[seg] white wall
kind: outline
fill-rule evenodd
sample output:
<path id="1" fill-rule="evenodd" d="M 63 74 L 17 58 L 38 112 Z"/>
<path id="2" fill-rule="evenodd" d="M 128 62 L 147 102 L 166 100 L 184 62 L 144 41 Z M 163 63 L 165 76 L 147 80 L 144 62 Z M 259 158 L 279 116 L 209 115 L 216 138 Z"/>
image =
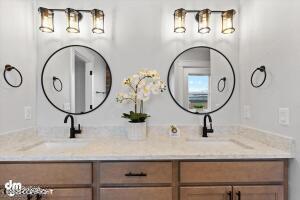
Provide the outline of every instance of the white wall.
<path id="1" fill-rule="evenodd" d="M 47 67 L 44 72 L 44 77 L 43 82 L 45 91 L 46 91 L 48 96 L 52 101 L 55 105 L 63 110 L 70 111 L 70 109 L 65 109 L 63 104 L 67 104 L 71 105 L 71 96 L 70 92 L 71 88 L 71 49 L 64 49 L 64 50 L 57 52 L 53 58 L 48 62 Z M 53 78 L 54 76 L 60 79 L 62 83 L 62 90 L 58 93 L 53 86 Z M 61 85 L 60 85 L 59 81 L 56 81 L 57 89 L 60 89 Z"/>
<path id="2" fill-rule="evenodd" d="M 124 112 L 129 111 L 132 106 L 120 105 L 115 102 L 116 94 L 122 90 L 121 81 L 127 76 L 142 68 L 156 69 L 161 73 L 161 77 L 166 81 L 168 70 L 174 58 L 185 49 L 198 45 L 206 45 L 219 49 L 231 60 L 236 70 L 238 70 L 238 31 L 232 35 L 221 35 L 220 15 L 213 15 L 212 32 L 208 35 L 197 34 L 197 24 L 191 14 L 187 18 L 187 34 L 173 34 L 173 13 L 175 9 L 182 7 L 187 9 L 208 8 L 219 10 L 224 10 L 232 8 L 239 10 L 239 0 L 228 0 L 220 2 L 219 0 L 206 0 L 202 1 L 194 0 L 150 0 L 91 0 L 87 1 L 77 0 L 39 0 L 35 12 L 39 6 L 54 8 L 64 8 L 71 7 L 83 9 L 99 8 L 105 10 L 105 35 L 96 35 L 91 33 L 91 18 L 89 14 L 85 14 L 81 25 L 81 34 L 70 34 L 65 32 L 65 13 L 56 13 L 55 20 L 55 33 L 50 34 L 38 32 L 38 75 L 40 75 L 44 62 L 54 51 L 66 45 L 75 44 L 85 45 L 93 48 L 105 57 L 112 71 L 112 91 L 106 102 L 97 110 L 92 113 L 79 117 L 79 122 L 83 125 L 122 124 L 127 122 L 119 116 Z M 161 97 L 156 96 L 145 104 L 145 111 L 152 116 L 149 120 L 149 124 L 167 124 L 172 123 L 199 124 L 199 117 L 190 114 L 180 109 L 171 98 L 167 90 Z M 62 126 L 65 114 L 59 112 L 48 103 L 43 94 L 39 83 L 38 86 L 38 126 Z M 239 88 L 237 87 L 235 94 L 229 104 L 221 111 L 213 115 L 214 124 L 239 124 Z M 238 24 L 238 14 L 236 21 Z"/>
<path id="3" fill-rule="evenodd" d="M 221 55 L 215 51 L 211 50 L 210 52 L 211 68 L 211 95 L 210 93 L 211 99 L 211 107 L 214 109 L 218 108 L 226 102 L 232 91 L 233 86 L 234 82 L 234 77 L 230 66 L 225 58 Z M 224 91 L 219 93 L 218 88 L 218 84 L 219 80 L 224 77 L 226 77 L 226 81 Z M 222 89 L 223 85 L 223 81 L 220 84 L 220 89 Z M 234 73 L 239 73 L 239 68 L 238 70 Z M 236 83 L 237 84 L 240 82 Z"/>
<path id="4" fill-rule="evenodd" d="M 251 119 L 242 119 L 242 123 L 250 126 L 283 134 L 295 138 L 297 145 L 297 159 L 290 161 L 290 200 L 298 200 L 300 196 L 300 192 L 299 188 L 300 182 L 300 146 L 297 144 L 300 143 L 300 137 L 299 133 L 300 127 L 299 119 L 300 111 L 300 89 L 299 91 L 300 81 L 299 75 L 300 73 L 300 22 L 299 24 L 300 15 L 299 11 L 300 5 L 300 0 L 294 0 L 284 1 L 280 0 L 241 0 L 241 18 L 240 25 L 241 33 L 240 46 L 241 88 L 241 109 L 246 105 L 250 105 L 251 109 Z M 265 64 L 268 70 L 268 82 L 262 89 L 255 89 L 250 86 L 250 76 L 255 67 Z M 290 109 L 290 126 L 281 126 L 278 122 L 278 107 L 286 107 Z"/>
<path id="5" fill-rule="evenodd" d="M 35 126 L 35 120 L 36 76 L 36 47 L 34 37 L 35 30 L 33 26 L 34 21 L 32 4 L 32 0 L 0 0 L 0 75 L 0 133 Z M 16 89 L 7 85 L 2 75 L 5 64 L 10 64 L 18 68 L 22 73 L 24 81 L 22 86 Z M 24 121 L 24 106 L 32 106 L 32 120 Z"/>

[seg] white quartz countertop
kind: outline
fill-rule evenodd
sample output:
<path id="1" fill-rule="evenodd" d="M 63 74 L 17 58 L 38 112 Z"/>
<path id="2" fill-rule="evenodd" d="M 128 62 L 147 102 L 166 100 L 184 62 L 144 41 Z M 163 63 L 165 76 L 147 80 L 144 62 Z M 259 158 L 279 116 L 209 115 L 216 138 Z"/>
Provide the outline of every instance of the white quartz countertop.
<path id="1" fill-rule="evenodd" d="M 144 141 L 129 141 L 125 135 L 110 135 L 106 134 L 99 136 L 92 136 L 86 137 L 83 133 L 80 138 L 72 139 L 43 139 L 32 134 L 26 136 L 22 135 L 8 141 L 8 145 L 1 145 L 0 150 L 0 161 L 86 161 L 99 160 L 103 161 L 116 160 L 120 161 L 125 160 L 190 160 L 231 159 L 281 159 L 294 157 L 293 148 L 293 141 L 286 138 L 271 137 L 269 136 L 259 140 L 253 139 L 256 136 L 248 137 L 244 134 L 211 134 L 209 138 L 203 138 L 195 134 L 182 136 L 178 138 L 174 138 L 170 137 L 166 134 L 152 134 Z"/>

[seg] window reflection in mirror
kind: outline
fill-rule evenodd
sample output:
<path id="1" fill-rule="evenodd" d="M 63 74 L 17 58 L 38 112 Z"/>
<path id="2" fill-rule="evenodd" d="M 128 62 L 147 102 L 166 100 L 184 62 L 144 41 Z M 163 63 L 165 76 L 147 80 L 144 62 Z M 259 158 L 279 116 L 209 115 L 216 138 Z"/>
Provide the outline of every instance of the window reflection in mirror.
<path id="1" fill-rule="evenodd" d="M 199 112 L 202 112 L 208 109 L 209 105 L 209 87 L 210 75 L 200 74 L 189 74 L 188 77 L 188 93 L 187 98 L 188 96 L 189 109 L 195 109 Z"/>
<path id="2" fill-rule="evenodd" d="M 168 79 L 168 85 L 172 97 L 179 106 L 185 110 L 192 113 L 201 114 L 210 113 L 222 107 L 228 102 L 234 91 L 235 77 L 231 64 L 227 58 L 217 50 L 207 47 L 195 47 L 185 51 L 179 55 L 177 57 L 173 62 L 169 70 Z M 220 79 L 226 77 L 226 84 L 224 89 L 221 93 L 218 89 L 218 83 Z"/>

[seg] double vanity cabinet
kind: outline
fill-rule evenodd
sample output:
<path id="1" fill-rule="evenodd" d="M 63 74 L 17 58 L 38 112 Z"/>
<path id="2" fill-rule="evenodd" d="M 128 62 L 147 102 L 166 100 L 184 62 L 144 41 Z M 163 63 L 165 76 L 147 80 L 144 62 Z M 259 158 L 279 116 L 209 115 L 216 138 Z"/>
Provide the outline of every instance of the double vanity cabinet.
<path id="1" fill-rule="evenodd" d="M 0 165 L 0 178 L 1 188 L 9 180 L 20 182 L 24 185 L 36 185 L 53 189 L 52 195 L 46 196 L 42 199 L 57 200 L 148 200 L 287 200 L 287 191 L 288 163 L 286 159 L 279 159 L 277 160 L 189 160 L 143 161 L 105 161 L 39 162 L 2 162 Z"/>

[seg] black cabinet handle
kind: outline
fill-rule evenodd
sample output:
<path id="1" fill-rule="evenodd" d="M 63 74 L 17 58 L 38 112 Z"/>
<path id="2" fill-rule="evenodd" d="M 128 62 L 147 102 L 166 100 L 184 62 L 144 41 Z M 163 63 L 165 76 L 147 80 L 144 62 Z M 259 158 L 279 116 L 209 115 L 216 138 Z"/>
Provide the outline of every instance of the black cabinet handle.
<path id="1" fill-rule="evenodd" d="M 239 190 L 237 193 L 236 191 L 237 199 L 237 200 L 241 200 L 241 192 Z"/>
<path id="2" fill-rule="evenodd" d="M 228 200 L 232 200 L 232 192 L 231 191 L 227 193 L 228 197 Z"/>
<path id="3" fill-rule="evenodd" d="M 130 172 L 126 174 L 125 175 L 125 176 L 130 177 L 146 177 L 147 175 L 147 174 L 142 172 L 140 173 L 134 173 Z"/>
<path id="4" fill-rule="evenodd" d="M 107 92 L 96 91 L 96 94 L 106 94 Z"/>

